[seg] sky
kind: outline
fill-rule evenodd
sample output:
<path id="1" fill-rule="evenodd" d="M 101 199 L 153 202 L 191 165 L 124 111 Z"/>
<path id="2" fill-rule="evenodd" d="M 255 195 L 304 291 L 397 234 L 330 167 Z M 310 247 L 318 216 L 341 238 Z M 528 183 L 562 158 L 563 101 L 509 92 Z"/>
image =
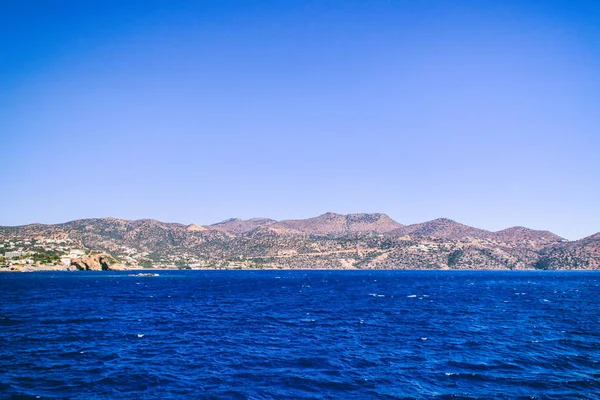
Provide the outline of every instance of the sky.
<path id="1" fill-rule="evenodd" d="M 209 224 L 233 217 L 307 218 L 324 213 L 383 212 L 404 225 L 444 217 L 484 229 L 497 230 L 517 225 L 549 230 L 569 239 L 580 239 L 600 230 L 600 1 L 404 1 L 400 0 L 336 1 L 152 1 L 52 1 L 7 0 L 0 2 L 0 225 L 62 222 L 91 217 L 150 218 L 171 222 Z"/>

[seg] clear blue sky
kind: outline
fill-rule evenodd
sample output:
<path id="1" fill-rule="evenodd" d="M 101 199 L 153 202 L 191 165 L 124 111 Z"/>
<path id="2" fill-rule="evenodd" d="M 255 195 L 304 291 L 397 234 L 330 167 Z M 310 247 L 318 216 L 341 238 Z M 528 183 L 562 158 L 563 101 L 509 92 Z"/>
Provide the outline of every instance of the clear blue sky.
<path id="1" fill-rule="evenodd" d="M 517 225 L 549 230 L 573 240 L 600 230 L 600 1 L 247 1 L 1 1 L 0 5 L 0 193 L 0 225 L 61 222 L 88 217 L 152 218 L 183 223 L 210 224 L 229 217 L 307 218 L 326 212 L 384 212 L 405 225 L 444 216 L 491 231 Z"/>

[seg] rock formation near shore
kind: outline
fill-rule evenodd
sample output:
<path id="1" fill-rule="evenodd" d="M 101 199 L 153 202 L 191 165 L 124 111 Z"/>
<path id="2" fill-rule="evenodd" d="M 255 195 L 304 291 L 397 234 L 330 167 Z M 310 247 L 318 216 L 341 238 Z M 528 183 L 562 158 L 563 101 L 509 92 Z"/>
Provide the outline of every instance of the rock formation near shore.
<path id="1" fill-rule="evenodd" d="M 105 253 L 100 253 L 96 254 L 92 254 L 83 256 L 79 258 L 75 258 L 71 259 L 70 266 L 71 266 L 78 270 L 93 271 L 106 271 L 111 270 L 122 269 L 122 266 L 118 264 L 114 258 L 109 255 Z"/>

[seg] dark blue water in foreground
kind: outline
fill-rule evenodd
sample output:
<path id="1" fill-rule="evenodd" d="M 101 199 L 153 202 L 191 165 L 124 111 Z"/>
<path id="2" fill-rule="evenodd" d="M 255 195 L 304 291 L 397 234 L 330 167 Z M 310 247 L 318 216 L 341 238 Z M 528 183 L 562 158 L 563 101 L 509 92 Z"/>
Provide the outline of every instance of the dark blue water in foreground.
<path id="1" fill-rule="evenodd" d="M 160 272 L 160 277 L 130 277 L 125 273 L 64 273 L 0 274 L 0 398 L 157 398 L 309 399 L 482 398 L 600 398 L 600 272 L 552 272 L 252 271 Z"/>

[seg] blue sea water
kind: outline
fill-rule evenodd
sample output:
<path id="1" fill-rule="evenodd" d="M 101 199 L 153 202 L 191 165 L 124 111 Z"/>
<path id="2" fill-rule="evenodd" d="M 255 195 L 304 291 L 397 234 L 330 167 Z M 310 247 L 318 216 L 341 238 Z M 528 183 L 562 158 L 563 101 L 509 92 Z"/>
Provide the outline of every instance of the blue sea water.
<path id="1" fill-rule="evenodd" d="M 124 273 L 103 272 L 0 274 L 0 398 L 159 399 L 203 398 L 228 399 L 514 399 L 551 399 L 600 398 L 600 272 L 334 271 L 160 271 L 160 277 L 132 277 Z"/>

